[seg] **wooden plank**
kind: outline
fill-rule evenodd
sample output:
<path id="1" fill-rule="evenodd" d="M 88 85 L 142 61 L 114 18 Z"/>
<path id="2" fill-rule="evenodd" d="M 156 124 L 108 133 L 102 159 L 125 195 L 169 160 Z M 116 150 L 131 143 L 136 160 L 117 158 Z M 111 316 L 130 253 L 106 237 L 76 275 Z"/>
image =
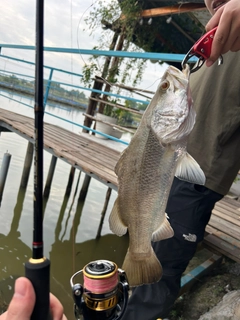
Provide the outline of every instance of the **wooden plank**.
<path id="1" fill-rule="evenodd" d="M 83 115 L 93 120 L 94 121 L 98 122 L 103 123 L 114 128 L 115 127 L 119 129 L 121 130 L 119 131 L 124 131 L 134 134 L 135 132 L 135 131 L 121 126 L 116 124 L 114 124 L 98 119 L 97 118 L 87 114 L 83 113 Z"/>
<path id="2" fill-rule="evenodd" d="M 47 127 L 45 124 L 46 132 L 51 134 L 57 137 L 57 141 L 59 138 L 59 134 L 61 134 L 63 138 L 64 139 L 65 139 L 68 145 L 74 143 L 79 147 L 79 144 L 91 147 L 94 151 L 97 147 L 100 151 L 103 150 L 102 153 L 106 153 L 106 152 L 113 157 L 117 158 L 118 159 L 120 155 L 120 151 L 118 151 L 107 146 L 105 146 L 100 143 L 98 143 L 92 139 L 91 140 L 91 135 L 87 134 L 80 133 L 78 134 L 70 132 L 65 129 L 56 126 L 56 127 L 51 126 Z"/>
<path id="3" fill-rule="evenodd" d="M 212 213 L 216 216 L 220 218 L 223 218 L 221 219 L 232 223 L 240 227 L 240 220 L 239 220 L 235 218 L 230 215 L 229 216 L 227 211 L 221 212 L 215 209 L 213 209 Z"/>
<path id="4" fill-rule="evenodd" d="M 220 207 L 219 208 L 225 209 L 231 212 L 235 212 L 235 213 L 240 215 L 240 202 L 236 201 L 237 200 L 232 200 L 230 203 L 229 200 L 224 199 L 224 201 L 222 200 L 218 203 L 217 203 L 216 207 Z M 237 203 L 235 204 L 233 204 L 233 201 Z"/>
<path id="5" fill-rule="evenodd" d="M 228 198 L 226 197 L 224 197 L 221 201 L 217 202 L 216 205 L 218 207 L 227 208 L 233 210 L 238 210 L 240 206 L 240 203 L 235 200 L 226 199 Z"/>
<path id="6" fill-rule="evenodd" d="M 92 140 L 92 141 L 85 138 L 84 139 L 79 135 L 70 136 L 59 131 L 53 130 L 56 128 L 49 128 L 51 129 L 47 131 L 45 135 L 45 143 L 47 140 L 51 141 L 51 139 L 59 143 L 59 136 L 61 133 L 61 144 L 64 150 L 65 149 L 74 150 L 87 149 L 91 150 L 96 154 L 100 153 L 101 154 L 107 155 L 116 161 L 119 159 L 120 153 L 99 143 L 97 143 Z"/>
<path id="7" fill-rule="evenodd" d="M 229 209 L 219 206 L 215 206 L 214 209 L 216 211 L 227 215 L 230 216 L 235 219 L 238 220 L 240 219 L 240 216 L 239 211 L 231 209 L 230 207 Z"/>
<path id="8" fill-rule="evenodd" d="M 208 247 L 212 248 L 225 255 L 237 262 L 240 263 L 240 249 L 237 247 L 231 245 L 227 242 L 212 234 L 208 234 L 210 235 L 205 236 L 204 240 L 204 244 Z"/>
<path id="9" fill-rule="evenodd" d="M 80 159 L 82 157 L 88 157 L 90 163 L 92 162 L 101 164 L 102 166 L 103 160 L 105 166 L 113 171 L 117 161 L 117 157 L 113 157 L 109 154 L 108 149 L 105 149 L 103 145 L 101 148 L 98 144 L 96 148 L 94 144 L 94 149 L 90 148 L 91 147 L 87 144 L 83 145 L 83 144 L 79 145 L 79 143 L 72 140 L 70 144 L 68 138 L 66 138 L 62 137 L 61 142 L 61 146 L 58 145 L 58 141 L 59 139 L 57 135 L 51 134 L 50 138 L 46 135 L 45 134 L 44 144 L 50 148 L 54 150 L 56 150 L 60 153 L 62 152 L 63 153 L 67 152 L 73 156 L 75 156 Z"/>
<path id="10" fill-rule="evenodd" d="M 170 6 L 155 8 L 143 10 L 140 15 L 141 17 L 146 18 L 162 16 L 176 14 L 191 12 L 201 10 L 207 10 L 205 5 L 202 3 L 183 3 L 179 4 Z M 122 19 L 125 17 L 121 17 Z"/>
<path id="11" fill-rule="evenodd" d="M 231 246 L 232 246 L 236 247 L 240 249 L 240 240 L 239 240 L 235 238 L 230 235 L 228 235 L 221 231 L 216 229 L 209 225 L 207 225 L 206 230 L 207 233 L 210 234 L 211 234 L 226 242 Z"/>
<path id="12" fill-rule="evenodd" d="M 240 219 L 239 212 L 240 204 L 238 201 L 231 199 L 225 196 L 221 201 L 217 202 L 213 210 L 211 218 L 206 228 L 207 234 L 204 238 L 204 244 L 208 247 L 214 249 L 223 254 L 227 256 L 235 261 L 240 262 L 240 237 L 239 233 Z"/>
<path id="13" fill-rule="evenodd" d="M 116 150 L 112 149 L 88 138 L 80 134 L 73 133 L 63 128 L 46 123 L 44 125 L 44 148 L 53 154 L 74 166 L 78 167 L 88 174 L 94 177 L 108 185 L 112 183 L 112 187 L 117 188 L 117 179 L 114 168 L 121 153 Z M 10 112 L 4 110 L 0 110 L 0 122 L 3 127 L 6 126 L 13 131 L 19 134 L 24 134 L 29 140 L 34 138 L 34 119 Z"/>
<path id="14" fill-rule="evenodd" d="M 221 200 L 221 202 L 230 204 L 235 207 L 240 208 L 240 203 L 235 199 L 230 198 L 232 197 L 226 196 Z"/>
<path id="15" fill-rule="evenodd" d="M 142 116 L 143 113 L 134 109 L 128 108 L 124 106 L 117 103 L 115 104 L 101 98 L 98 98 L 90 97 L 88 98 L 94 101 L 100 102 L 114 107 L 118 107 L 119 109 L 127 111 L 138 115 Z M 89 116 L 89 114 L 84 114 L 85 116 Z M 96 118 L 93 119 L 96 120 Z M 150 97 L 149 99 L 151 99 Z"/>
<path id="16" fill-rule="evenodd" d="M 224 232 L 226 234 L 232 236 L 237 239 L 240 240 L 240 236 L 239 227 L 235 225 L 234 224 L 227 221 L 223 220 L 219 218 L 214 215 L 212 215 L 210 220 L 208 224 L 213 227 Z"/>

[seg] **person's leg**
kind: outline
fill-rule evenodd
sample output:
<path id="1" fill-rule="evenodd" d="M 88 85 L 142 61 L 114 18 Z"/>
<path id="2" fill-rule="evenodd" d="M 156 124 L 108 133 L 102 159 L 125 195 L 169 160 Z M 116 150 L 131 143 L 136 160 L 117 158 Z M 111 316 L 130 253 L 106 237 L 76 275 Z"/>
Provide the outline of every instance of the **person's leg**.
<path id="1" fill-rule="evenodd" d="M 210 218 L 212 210 L 216 202 L 220 200 L 223 196 L 204 187 L 188 183 L 175 178 L 172 186 L 166 211 L 169 217 L 169 220 L 174 230 L 174 237 L 159 242 L 153 243 L 153 247 L 163 268 L 163 274 L 162 278 L 158 283 L 140 286 L 135 288 L 130 299 L 125 313 L 122 320 L 155 320 L 159 318 L 167 317 L 179 293 L 181 277 L 189 262 L 194 255 L 198 244 L 203 239 L 206 225 Z"/>

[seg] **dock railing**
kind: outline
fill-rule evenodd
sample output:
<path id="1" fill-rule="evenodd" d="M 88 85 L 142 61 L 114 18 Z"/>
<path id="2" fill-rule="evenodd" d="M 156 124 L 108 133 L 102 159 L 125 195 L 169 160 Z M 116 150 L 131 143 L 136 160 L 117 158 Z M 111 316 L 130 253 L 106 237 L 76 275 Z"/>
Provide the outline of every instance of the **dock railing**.
<path id="1" fill-rule="evenodd" d="M 132 114 L 139 120 L 142 112 L 131 107 L 131 104 L 139 104 L 147 106 L 152 96 L 153 92 L 145 90 L 129 87 L 122 84 L 110 84 L 111 91 L 107 92 L 101 89 L 106 82 L 104 78 L 94 77 L 92 87 L 88 88 L 78 84 L 84 75 L 45 65 L 44 68 L 45 83 L 44 104 L 51 103 L 50 99 L 62 103 L 67 103 L 72 106 L 86 109 L 84 124 L 82 125 L 73 122 L 73 124 L 81 127 L 83 131 L 96 133 L 95 129 L 91 127 L 94 119 L 94 123 L 102 121 L 96 118 L 96 113 L 100 105 L 106 105 L 111 106 L 115 110 L 127 111 Z M 184 57 L 184 54 L 172 54 L 158 53 L 140 52 L 89 50 L 88 49 L 60 48 L 44 47 L 44 51 L 50 52 L 65 53 L 81 55 L 88 55 L 108 57 L 116 57 L 130 59 L 140 59 L 170 62 L 181 62 Z M 24 65 L 22 68 L 23 72 L 16 72 L 15 68 L 4 68 L 4 70 L 0 70 L 0 74 L 19 77 L 27 82 L 34 81 L 34 62 L 29 61 L 11 56 L 3 54 L 3 50 L 9 49 L 13 50 L 17 49 L 22 50 L 35 50 L 34 46 L 7 44 L 0 44 L 0 58 L 6 61 L 5 65 L 11 64 L 11 62 Z M 85 105 L 78 100 L 72 98 L 79 90 L 83 90 L 84 94 L 88 95 L 88 101 Z M 66 87 L 70 93 L 70 97 L 65 96 L 60 98 L 55 93 L 62 90 Z M 132 132 L 132 128 L 128 128 L 124 125 L 115 124 L 113 127 L 122 131 Z M 111 138 L 110 136 L 100 132 L 96 132 L 106 138 Z M 70 82 L 63 81 L 63 74 L 65 79 L 71 77 Z M 126 95 L 118 93 L 120 89 L 125 92 L 127 91 Z M 28 94 L 34 90 L 28 87 Z M 112 138 L 114 140 L 122 142 L 121 139 Z M 135 129 L 138 121 L 134 121 Z M 31 66 L 26 69 L 26 65 Z M 1 92 L 0 95 L 5 96 Z M 18 87 L 18 90 L 23 89 Z M 113 102 L 112 99 L 117 100 Z"/>
<path id="2" fill-rule="evenodd" d="M 115 110 L 115 113 L 126 112 L 134 114 L 138 121 L 135 120 L 134 129 L 128 128 L 124 125 L 106 123 L 116 130 L 127 132 L 134 133 L 143 112 L 135 108 L 129 107 L 129 104 L 134 105 L 138 104 L 146 108 L 151 98 L 153 92 L 149 91 L 125 86 L 122 84 L 110 84 L 110 87 L 116 89 L 108 92 L 99 89 L 106 81 L 102 78 L 96 76 L 92 81 L 93 85 L 89 88 L 77 84 L 82 77 L 82 74 L 75 73 L 60 69 L 48 66 L 44 66 L 45 71 L 44 88 L 44 105 L 51 105 L 53 100 L 56 108 L 60 105 L 65 104 L 85 110 L 84 115 L 85 117 L 84 124 L 72 123 L 81 127 L 84 132 L 89 132 L 100 135 L 107 138 L 122 142 L 121 139 L 117 139 L 97 130 L 95 126 L 96 122 L 107 122 L 96 118 L 96 114 L 98 110 L 99 104 L 103 104 Z M 26 68 L 26 64 L 32 67 L 35 64 L 30 61 L 24 60 L 6 55 L 0 55 L 0 58 L 6 61 L 4 70 L 0 69 L 0 87 L 7 89 L 12 90 L 21 94 L 34 95 L 34 68 L 30 68 Z M 65 81 L 58 81 L 62 74 L 71 77 L 72 83 Z M 0 95 L 14 101 L 18 100 L 13 97 L 9 97 L 2 91 Z M 13 67 L 11 64 L 16 64 L 17 61 L 17 69 L 21 69 L 21 72 L 12 71 Z M 27 107 L 33 107 L 21 102 L 20 97 L 18 102 L 23 104 Z M 128 93 L 124 94 L 117 93 L 120 90 Z M 148 96 L 144 95 L 143 92 L 147 92 Z M 136 96 L 138 95 L 142 98 L 140 99 Z M 80 95 L 83 99 L 78 99 Z M 50 113 L 54 117 L 58 116 Z M 24 72 L 27 69 L 28 73 Z M 142 97 L 146 99 L 144 101 Z M 112 100 L 114 98 L 114 104 Z M 132 96 L 134 93 L 135 97 Z M 92 124 L 94 124 L 92 129 Z"/>

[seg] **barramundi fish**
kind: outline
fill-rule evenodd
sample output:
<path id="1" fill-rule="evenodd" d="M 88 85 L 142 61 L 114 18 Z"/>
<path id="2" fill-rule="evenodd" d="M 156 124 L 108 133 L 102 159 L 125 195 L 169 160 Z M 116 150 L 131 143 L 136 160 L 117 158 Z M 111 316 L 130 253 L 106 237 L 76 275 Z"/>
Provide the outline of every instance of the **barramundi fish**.
<path id="1" fill-rule="evenodd" d="M 118 195 L 109 218 L 110 229 L 120 237 L 128 231 L 129 235 L 129 247 L 122 267 L 126 273 L 131 287 L 159 281 L 162 275 L 162 267 L 151 246 L 151 241 L 158 241 L 172 237 L 174 234 L 165 212 L 168 198 L 174 175 L 181 179 L 200 184 L 205 184 L 205 177 L 199 165 L 186 151 L 187 139 L 195 123 L 195 113 L 189 87 L 189 66 L 181 71 L 170 65 L 162 78 L 155 94 L 143 115 L 141 122 L 129 145 L 123 152 L 115 168 L 115 172 L 118 178 Z"/>

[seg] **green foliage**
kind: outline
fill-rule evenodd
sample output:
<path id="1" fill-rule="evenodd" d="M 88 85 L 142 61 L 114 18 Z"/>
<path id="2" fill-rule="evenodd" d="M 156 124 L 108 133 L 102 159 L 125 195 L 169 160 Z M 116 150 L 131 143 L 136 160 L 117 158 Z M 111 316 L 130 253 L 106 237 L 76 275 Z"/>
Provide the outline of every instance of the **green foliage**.
<path id="1" fill-rule="evenodd" d="M 119 109 L 117 109 L 112 106 L 108 104 L 105 105 L 107 106 L 105 106 L 103 114 L 110 117 L 117 118 L 117 113 L 115 112 Z M 114 101 L 111 101 L 111 103 L 114 103 Z"/>
<path id="2" fill-rule="evenodd" d="M 98 67 L 96 63 L 93 60 L 95 59 L 92 57 L 90 61 L 90 64 L 85 64 L 83 67 L 82 74 L 83 72 L 83 82 L 86 87 L 90 87 L 92 80 L 92 76 L 97 70 L 98 72 Z"/>
<path id="3" fill-rule="evenodd" d="M 135 30 L 139 23 L 140 12 L 142 11 L 141 1 L 131 0 L 120 0 L 122 1 L 112 0 L 111 2 L 98 1 L 94 5 L 85 21 L 89 28 L 91 36 L 97 31 L 102 30 L 98 43 L 99 43 L 97 49 L 102 50 L 108 50 L 112 41 L 113 31 L 120 35 L 124 35 L 123 51 L 142 51 L 139 47 L 135 46 L 132 42 Z M 121 59 L 117 59 L 116 63 L 108 71 L 107 76 L 103 75 L 109 82 L 116 83 L 117 81 L 123 83 L 128 83 L 136 86 L 141 80 L 146 62 L 145 60 L 137 59 L 131 59 L 123 58 Z M 88 62 L 83 66 L 83 81 L 85 85 L 90 86 L 91 80 L 96 72 L 101 73 L 103 69 L 103 65 L 105 60 L 101 57 L 91 57 Z"/>
<path id="4" fill-rule="evenodd" d="M 108 116 L 118 119 L 120 118 L 122 110 L 118 108 L 108 104 L 106 104 L 104 110 L 103 114 L 107 116 Z M 113 99 L 108 101 L 109 102 L 112 104 L 117 104 L 117 99 Z"/>
<path id="5" fill-rule="evenodd" d="M 127 125 L 125 124 L 130 123 L 133 121 L 133 117 L 131 113 L 128 111 L 121 109 L 116 106 L 117 107 L 111 106 L 113 105 L 106 104 L 103 114 L 117 119 L 119 121 L 117 121 L 119 125 Z M 111 104 L 116 104 L 117 106 L 117 99 L 112 99 L 112 100 L 108 102 L 111 102 Z M 126 99 L 125 105 L 127 108 L 126 102 L 128 102 Z"/>
<path id="6" fill-rule="evenodd" d="M 10 75 L 0 74 L 0 82 L 8 84 L 7 85 L 7 87 L 9 87 L 14 90 L 19 91 L 30 94 L 34 93 L 35 82 L 33 81 L 29 81 L 23 78 L 19 78 L 14 75 L 15 74 Z M 64 97 L 70 99 L 75 99 L 75 101 L 80 102 L 86 103 L 87 99 L 84 93 L 76 89 L 68 90 L 62 87 L 59 83 L 52 81 L 51 84 L 50 89 L 50 93 L 53 95 L 60 97 Z M 45 89 L 48 83 L 48 80 L 44 80 Z"/>

